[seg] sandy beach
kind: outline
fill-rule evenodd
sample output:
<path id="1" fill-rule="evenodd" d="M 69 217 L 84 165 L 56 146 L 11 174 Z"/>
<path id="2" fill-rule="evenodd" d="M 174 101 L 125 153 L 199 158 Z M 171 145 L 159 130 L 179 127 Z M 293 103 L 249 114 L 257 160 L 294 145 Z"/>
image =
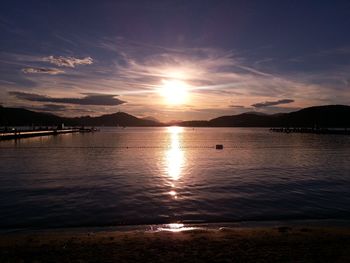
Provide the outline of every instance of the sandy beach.
<path id="1" fill-rule="evenodd" d="M 196 230 L 181 232 L 116 231 L 78 232 L 63 231 L 55 232 L 21 233 L 3 234 L 0 239 L 0 262 L 350 262 L 350 227 L 287 227 L 244 228 L 223 228 L 215 230 Z"/>

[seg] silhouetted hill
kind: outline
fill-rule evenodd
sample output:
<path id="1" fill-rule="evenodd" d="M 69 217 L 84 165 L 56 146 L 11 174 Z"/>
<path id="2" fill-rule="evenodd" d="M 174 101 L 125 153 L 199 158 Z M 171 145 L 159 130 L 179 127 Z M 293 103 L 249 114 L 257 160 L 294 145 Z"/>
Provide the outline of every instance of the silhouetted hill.
<path id="1" fill-rule="evenodd" d="M 281 118 L 280 122 L 280 126 L 308 127 L 316 127 L 314 126 L 323 127 L 350 127 L 350 106 L 338 105 L 329 105 L 327 106 L 318 106 L 302 109 L 298 111 L 286 114 Z"/>
<path id="2" fill-rule="evenodd" d="M 93 117 L 87 116 L 83 117 L 71 118 L 60 117 L 52 114 L 36 112 L 24 109 L 18 108 L 12 108 L 0 107 L 0 126 L 29 126 L 33 125 L 42 126 L 52 126 L 61 124 L 79 126 L 83 125 L 88 126 L 156 126 L 160 126 L 161 124 L 154 121 L 141 119 L 126 113 L 120 112 L 112 114 L 104 115 L 97 117 Z"/>
<path id="3" fill-rule="evenodd" d="M 50 126 L 57 125 L 63 123 L 67 123 L 67 119 L 52 114 L 36 112 L 20 108 L 14 108 L 0 107 L 0 126 L 28 126 L 35 125 Z"/>
<path id="4" fill-rule="evenodd" d="M 213 119 L 209 121 L 209 125 L 211 126 L 218 127 L 224 126 L 237 127 L 269 127 L 274 124 L 272 123 L 275 121 L 275 117 L 274 117 L 270 115 L 261 115 L 253 113 L 244 113 L 242 114 L 230 116 L 224 116 Z"/>
<path id="5" fill-rule="evenodd" d="M 150 116 L 145 116 L 147 117 L 140 118 L 144 120 L 149 120 L 160 123 L 160 121 L 154 117 Z"/>
<path id="6" fill-rule="evenodd" d="M 283 113 L 268 115 L 253 113 L 245 113 L 237 115 L 219 117 L 208 121 L 190 121 L 178 123 L 178 125 L 192 127 L 350 127 L 350 106 L 338 105 L 328 105 L 326 106 L 319 106 L 307 108 L 295 112 L 287 113 Z"/>
<path id="7" fill-rule="evenodd" d="M 178 122 L 177 125 L 188 127 L 322 127 L 350 127 L 350 106 L 338 105 L 322 106 L 312 107 L 289 113 L 282 113 L 270 115 L 262 114 L 254 112 L 236 115 L 219 117 L 208 121 L 199 120 Z M 61 117 L 51 114 L 36 112 L 24 109 L 0 107 L 0 126 L 24 126 L 37 125 L 48 126 L 64 123 L 65 125 L 106 126 L 164 126 L 164 124 L 151 120 L 138 118 L 132 115 L 122 112 L 104 115 L 97 117 L 92 117 L 88 116 L 73 118 L 67 118 Z"/>
<path id="8" fill-rule="evenodd" d="M 146 126 L 160 126 L 161 124 L 157 122 L 151 120 L 141 119 L 129 114 L 123 112 L 120 112 L 116 113 L 104 115 L 97 117 L 84 117 L 74 118 L 74 121 L 80 124 L 80 125 L 91 126 Z"/>

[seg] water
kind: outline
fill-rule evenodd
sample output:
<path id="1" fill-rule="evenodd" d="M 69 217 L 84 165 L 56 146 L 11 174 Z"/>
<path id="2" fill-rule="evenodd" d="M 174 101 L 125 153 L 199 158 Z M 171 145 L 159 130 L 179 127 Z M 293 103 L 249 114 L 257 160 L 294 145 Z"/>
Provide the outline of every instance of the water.
<path id="1" fill-rule="evenodd" d="M 37 228 L 147 224 L 182 222 L 226 222 L 305 219 L 350 219 L 350 137 L 338 135 L 291 134 L 271 133 L 266 129 L 217 128 L 172 128 L 103 128 L 99 133 L 69 134 L 0 142 L 0 228 Z M 224 144 L 224 150 L 215 150 L 215 144 Z"/>

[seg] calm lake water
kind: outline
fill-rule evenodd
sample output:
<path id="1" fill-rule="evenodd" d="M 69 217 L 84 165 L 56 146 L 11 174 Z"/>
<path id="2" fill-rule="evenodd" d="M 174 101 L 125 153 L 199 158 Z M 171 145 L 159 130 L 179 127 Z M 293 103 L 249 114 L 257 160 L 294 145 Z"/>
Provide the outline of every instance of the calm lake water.
<path id="1" fill-rule="evenodd" d="M 171 127 L 167 128 L 103 128 L 100 133 L 70 134 L 0 142 L 0 228 L 5 229 L 12 228 L 94 226 L 111 226 L 129 224 L 149 224 L 179 222 L 225 222 L 304 219 L 350 219 L 350 136 L 335 135 L 289 134 L 272 133 L 265 129 L 215 128 L 188 128 Z M 215 150 L 215 144 L 224 144 L 224 150 Z"/>

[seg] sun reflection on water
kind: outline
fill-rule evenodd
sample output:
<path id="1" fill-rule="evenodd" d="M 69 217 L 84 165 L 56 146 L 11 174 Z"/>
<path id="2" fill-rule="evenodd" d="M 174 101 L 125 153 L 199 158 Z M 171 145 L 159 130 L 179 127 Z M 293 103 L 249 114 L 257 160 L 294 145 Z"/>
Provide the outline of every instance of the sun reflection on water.
<path id="1" fill-rule="evenodd" d="M 160 227 L 158 227 L 157 226 L 156 231 L 161 231 L 174 232 L 174 233 L 187 231 L 198 230 L 203 229 L 199 227 L 185 226 L 184 224 L 180 223 L 169 223 L 171 224 L 166 224 Z"/>
<path id="2" fill-rule="evenodd" d="M 171 137 L 171 143 L 170 148 L 166 153 L 167 169 L 168 175 L 171 179 L 175 181 L 179 179 L 181 176 L 181 172 L 184 161 L 184 156 L 183 152 L 180 148 L 180 144 L 179 133 L 182 133 L 183 129 L 182 127 L 168 127 L 168 132 L 170 133 Z"/>
<path id="3" fill-rule="evenodd" d="M 174 126 L 175 127 L 168 127 L 166 132 L 170 133 L 170 149 L 166 151 L 165 157 L 166 155 L 166 171 L 169 178 L 171 180 L 170 184 L 174 189 L 177 180 L 181 179 L 182 170 L 185 162 L 184 157 L 184 153 L 181 149 L 180 139 L 180 135 L 183 131 L 183 128 Z M 177 198 L 177 194 L 175 190 L 171 190 L 168 194 L 172 196 L 176 199 Z"/>

